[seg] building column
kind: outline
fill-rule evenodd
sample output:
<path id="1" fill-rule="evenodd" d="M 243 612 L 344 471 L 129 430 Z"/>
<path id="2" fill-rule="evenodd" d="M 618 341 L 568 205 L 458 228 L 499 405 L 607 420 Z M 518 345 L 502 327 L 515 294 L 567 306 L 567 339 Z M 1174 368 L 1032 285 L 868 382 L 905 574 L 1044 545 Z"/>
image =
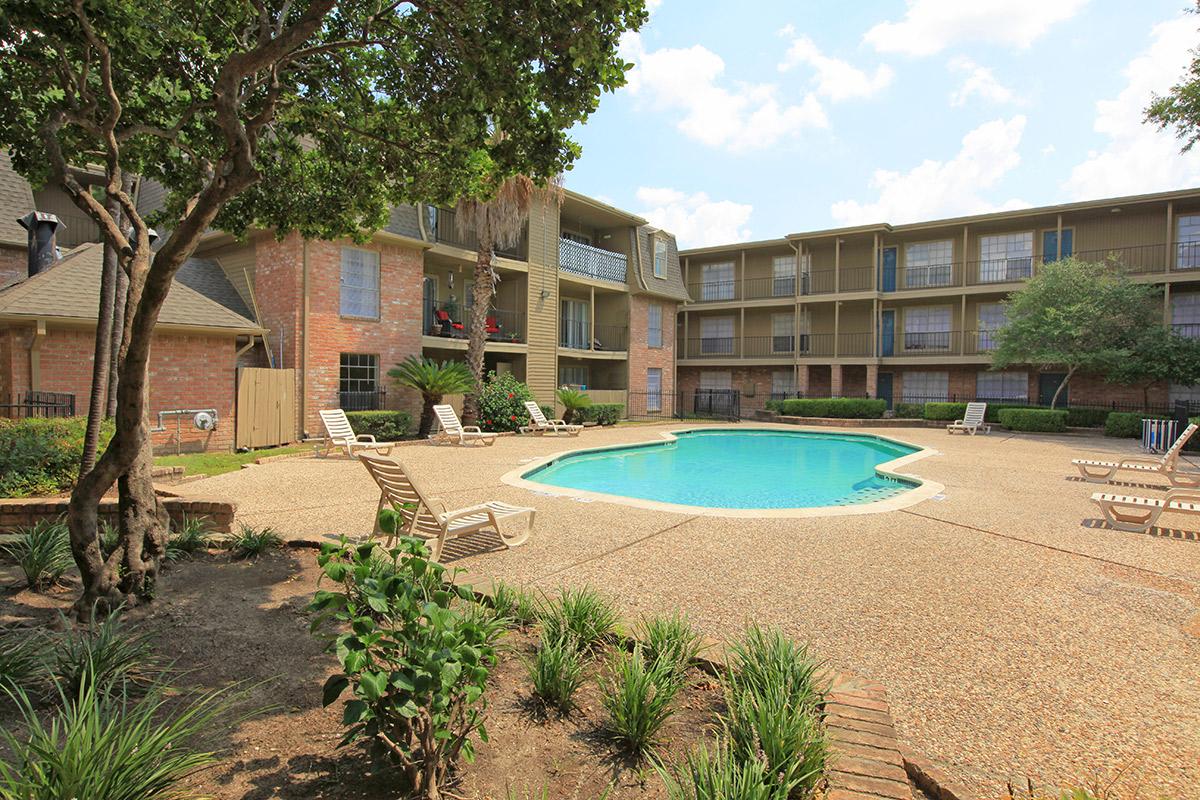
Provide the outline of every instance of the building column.
<path id="1" fill-rule="evenodd" d="M 806 364 L 797 365 L 796 382 L 796 390 L 799 396 L 803 397 L 807 397 L 809 392 L 809 366 Z"/>
<path id="2" fill-rule="evenodd" d="M 841 364 L 832 364 L 830 368 L 831 381 L 830 386 L 831 386 L 830 397 L 840 397 L 842 393 L 843 379 L 843 369 Z"/>
<path id="3" fill-rule="evenodd" d="M 866 393 L 868 398 L 875 399 L 877 395 L 877 381 L 879 368 L 877 364 L 866 364 Z"/>

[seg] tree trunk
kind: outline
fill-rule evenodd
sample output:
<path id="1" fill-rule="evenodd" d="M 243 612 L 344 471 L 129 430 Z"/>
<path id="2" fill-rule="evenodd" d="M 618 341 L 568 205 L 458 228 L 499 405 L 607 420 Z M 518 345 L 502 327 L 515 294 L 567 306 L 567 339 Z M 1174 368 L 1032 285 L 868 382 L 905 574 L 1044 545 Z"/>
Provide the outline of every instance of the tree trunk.
<path id="1" fill-rule="evenodd" d="M 423 403 L 418 430 L 418 439 L 425 439 L 429 436 L 435 415 L 434 406 L 440 403 L 442 399 L 442 395 L 435 395 L 423 394 Z"/>
<path id="2" fill-rule="evenodd" d="M 474 272 L 472 307 L 468 325 L 468 339 L 467 362 L 474 381 L 474 388 L 464 396 L 463 411 L 463 424 L 476 424 L 479 410 L 479 394 L 483 387 L 484 353 L 486 338 L 486 320 L 490 307 L 495 283 L 492 264 L 493 254 L 490 236 L 480 235 Z"/>
<path id="3" fill-rule="evenodd" d="M 1071 366 L 1068 370 L 1063 379 L 1060 383 L 1053 395 L 1050 408 L 1055 409 L 1058 400 L 1062 392 L 1067 386 L 1077 367 Z"/>
<path id="4" fill-rule="evenodd" d="M 108 379 L 106 418 L 112 418 L 116 416 L 118 375 L 126 317 L 127 299 L 129 288 L 129 278 L 124 270 L 118 262 L 115 279 L 115 293 L 113 306 L 111 312 L 111 339 L 109 355 L 110 361 Z"/>
<path id="5" fill-rule="evenodd" d="M 106 393 L 109 388 L 109 376 L 113 361 L 112 356 L 115 299 L 116 293 L 117 273 L 121 271 L 116 250 L 110 242 L 103 245 L 103 263 L 100 287 L 100 297 L 97 315 L 89 408 L 81 461 L 80 474 L 90 471 L 95 463 L 101 424 L 109 405 L 106 401 Z M 122 218 L 120 203 L 116 197 L 108 197 L 106 201 L 106 209 L 120 227 Z"/>
<path id="6" fill-rule="evenodd" d="M 169 518 L 164 506 L 155 493 L 151 476 L 153 457 L 148 429 L 143 446 L 136 456 L 133 465 L 118 480 L 121 539 L 124 551 L 123 564 L 125 571 L 120 587 L 125 597 L 140 598 L 151 596 L 162 558 L 165 554 L 169 523 Z M 142 428 L 149 428 L 144 420 Z"/>

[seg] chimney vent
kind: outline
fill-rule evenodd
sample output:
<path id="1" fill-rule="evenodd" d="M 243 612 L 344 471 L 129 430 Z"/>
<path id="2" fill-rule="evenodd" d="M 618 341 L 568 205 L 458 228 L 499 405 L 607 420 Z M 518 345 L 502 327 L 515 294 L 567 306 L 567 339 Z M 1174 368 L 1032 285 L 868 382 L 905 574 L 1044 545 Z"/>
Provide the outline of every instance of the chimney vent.
<path id="1" fill-rule="evenodd" d="M 28 276 L 31 277 L 52 267 L 58 260 L 56 241 L 56 230 L 63 226 L 61 221 L 52 213 L 34 211 L 17 220 L 28 232 Z"/>

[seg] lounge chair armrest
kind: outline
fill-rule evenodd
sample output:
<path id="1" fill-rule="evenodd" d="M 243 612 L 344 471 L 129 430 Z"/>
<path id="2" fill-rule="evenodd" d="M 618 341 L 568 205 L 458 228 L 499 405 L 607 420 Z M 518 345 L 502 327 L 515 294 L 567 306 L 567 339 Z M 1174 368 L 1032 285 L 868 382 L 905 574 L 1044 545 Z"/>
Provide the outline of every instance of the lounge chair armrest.
<path id="1" fill-rule="evenodd" d="M 1119 463 L 1122 465 L 1135 464 L 1145 464 L 1157 466 L 1162 464 L 1162 457 L 1144 456 L 1133 456 L 1121 459 Z"/>
<path id="2" fill-rule="evenodd" d="M 448 506 L 444 500 L 438 497 L 431 497 L 426 499 L 426 504 L 430 511 L 436 516 L 440 518 L 449 514 Z"/>
<path id="3" fill-rule="evenodd" d="M 355 441 L 365 442 L 376 443 L 376 439 L 374 435 L 370 434 L 355 434 Z"/>
<path id="4" fill-rule="evenodd" d="M 491 515 L 491 510 L 487 504 L 481 504 L 448 511 L 444 511 L 438 515 L 440 520 L 445 524 L 462 517 L 485 512 Z M 446 505 L 442 503 L 443 507 Z"/>
<path id="5" fill-rule="evenodd" d="M 481 428 L 477 425 L 464 425 L 461 429 L 462 431 L 470 433 L 482 433 Z"/>
<path id="6" fill-rule="evenodd" d="M 1184 488 L 1175 488 L 1167 491 L 1163 499 L 1164 504 L 1169 504 L 1172 502 L 1176 502 L 1200 504 L 1200 489 Z"/>
<path id="7" fill-rule="evenodd" d="M 564 420 L 560 419 L 556 419 L 552 420 L 548 420 L 549 424 L 556 426 L 565 426 L 568 424 Z"/>

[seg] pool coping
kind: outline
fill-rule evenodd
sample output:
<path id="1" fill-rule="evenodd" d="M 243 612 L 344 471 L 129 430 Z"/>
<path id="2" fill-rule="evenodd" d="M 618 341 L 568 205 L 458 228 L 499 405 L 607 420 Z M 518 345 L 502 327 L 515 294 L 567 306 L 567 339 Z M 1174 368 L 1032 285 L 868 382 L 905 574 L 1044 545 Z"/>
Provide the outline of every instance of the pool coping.
<path id="1" fill-rule="evenodd" d="M 757 423 L 747 427 L 736 424 L 682 428 L 658 433 L 662 440 L 583 447 L 561 451 L 531 460 L 500 476 L 503 483 L 539 494 L 569 498 L 580 498 L 664 512 L 730 518 L 756 518 L 779 519 L 860 515 L 902 510 L 941 494 L 945 488 L 942 484 L 896 470 L 921 459 L 941 453 L 935 449 L 918 445 L 895 438 L 872 433 L 837 431 L 838 435 L 875 439 L 915 449 L 913 453 L 876 465 L 875 469 L 878 474 L 905 482 L 916 482 L 912 488 L 892 497 L 865 503 L 799 508 L 770 508 L 748 509 L 685 505 L 556 486 L 525 479 L 524 475 L 565 456 L 585 451 L 592 452 L 661 444 L 677 440 L 676 434 L 698 431 L 726 430 L 746 432 L 756 430 L 792 432 L 831 433 L 828 428 Z"/>

